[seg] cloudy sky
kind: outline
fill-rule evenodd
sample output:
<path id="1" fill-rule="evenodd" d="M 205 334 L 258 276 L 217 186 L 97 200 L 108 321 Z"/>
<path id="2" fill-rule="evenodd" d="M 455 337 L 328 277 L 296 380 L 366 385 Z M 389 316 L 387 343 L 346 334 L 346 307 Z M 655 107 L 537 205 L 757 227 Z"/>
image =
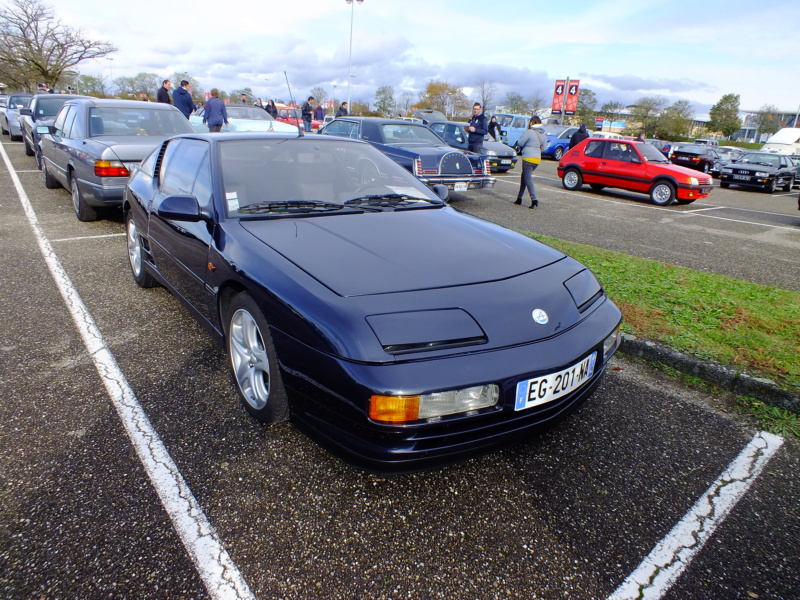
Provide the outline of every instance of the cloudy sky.
<path id="1" fill-rule="evenodd" d="M 368 0 L 349 6 L 345 0 L 172 2 L 161 0 L 138 0 L 119 3 L 78 0 L 50 2 L 62 22 L 81 29 L 86 37 L 109 42 L 120 48 L 111 60 L 88 61 L 79 66 L 81 72 L 116 77 L 151 72 L 167 77 L 174 72 L 188 72 L 208 91 L 212 86 L 229 91 L 249 86 L 257 96 L 288 99 L 285 71 L 297 99 L 318 85 L 337 98 L 346 98 L 352 10 L 352 99 L 371 101 L 378 86 L 392 85 L 396 96 L 405 90 L 417 94 L 432 79 L 463 86 L 468 96 L 480 80 L 494 84 L 500 97 L 512 90 L 528 97 L 537 92 L 550 99 L 556 78 L 573 78 L 595 91 L 599 100 L 631 103 L 643 95 L 689 100 L 700 117 L 727 92 L 740 94 L 742 110 L 756 110 L 767 103 L 794 113 L 800 104 L 800 78 L 798 74 L 800 3 L 796 0 L 763 1 L 609 0 L 506 0 L 496 4 L 482 0 Z"/>

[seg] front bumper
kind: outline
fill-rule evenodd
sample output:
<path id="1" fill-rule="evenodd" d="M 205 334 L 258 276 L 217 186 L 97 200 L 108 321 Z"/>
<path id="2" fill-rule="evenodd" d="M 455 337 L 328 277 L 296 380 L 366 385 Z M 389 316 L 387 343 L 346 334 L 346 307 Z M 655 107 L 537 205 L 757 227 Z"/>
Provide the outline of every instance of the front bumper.
<path id="1" fill-rule="evenodd" d="M 281 362 L 283 381 L 290 396 L 293 422 L 317 442 L 351 463 L 368 470 L 399 473 L 439 466 L 472 457 L 522 436 L 546 429 L 568 415 L 589 397 L 599 385 L 610 355 L 603 357 L 603 342 L 620 322 L 621 314 L 611 301 L 605 299 L 583 322 L 553 339 L 514 347 L 399 363 L 376 365 L 355 364 L 314 352 L 278 332 L 273 335 Z M 396 393 L 411 390 L 435 390 L 454 389 L 495 382 L 500 388 L 500 399 L 497 405 L 469 416 L 461 414 L 404 425 L 388 425 L 368 420 L 366 408 L 370 394 Z M 598 356 L 594 373 L 583 385 L 570 393 L 545 404 L 518 411 L 514 409 L 517 382 L 565 369 L 593 353 Z M 292 364 L 315 365 L 315 380 L 293 368 Z"/>
<path id="2" fill-rule="evenodd" d="M 514 167 L 517 162 L 518 158 L 515 154 L 513 157 L 509 156 L 487 156 L 490 166 L 493 170 L 506 169 L 510 169 Z"/>

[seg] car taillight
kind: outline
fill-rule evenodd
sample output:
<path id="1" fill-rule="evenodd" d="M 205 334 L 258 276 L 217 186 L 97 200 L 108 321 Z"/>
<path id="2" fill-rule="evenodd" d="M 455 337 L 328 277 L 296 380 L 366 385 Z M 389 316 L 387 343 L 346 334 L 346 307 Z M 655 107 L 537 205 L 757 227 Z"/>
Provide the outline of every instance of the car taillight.
<path id="1" fill-rule="evenodd" d="M 421 158 L 418 158 L 414 159 L 414 171 L 416 176 L 422 176 L 423 173 L 422 162 Z"/>
<path id="2" fill-rule="evenodd" d="M 490 163 L 489 159 L 485 159 L 484 162 L 484 173 L 489 174 L 491 171 Z"/>
<path id="3" fill-rule="evenodd" d="M 127 177 L 131 174 L 126 167 L 119 161 L 96 161 L 94 167 L 94 172 L 97 177 Z"/>

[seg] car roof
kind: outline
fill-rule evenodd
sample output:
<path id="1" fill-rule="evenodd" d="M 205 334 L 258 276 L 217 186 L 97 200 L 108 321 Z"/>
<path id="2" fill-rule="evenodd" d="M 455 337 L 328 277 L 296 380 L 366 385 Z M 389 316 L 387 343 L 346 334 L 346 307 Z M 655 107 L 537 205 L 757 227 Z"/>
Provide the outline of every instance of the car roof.
<path id="1" fill-rule="evenodd" d="M 256 132 L 249 131 L 243 132 L 193 133 L 181 134 L 173 137 L 173 139 L 181 138 L 200 139 L 215 143 L 233 140 L 284 139 L 289 139 L 306 140 L 319 143 L 334 143 L 338 142 L 351 143 L 366 144 L 366 142 L 351 138 L 311 134 L 300 132 L 296 133 L 292 132 Z"/>
<path id="2" fill-rule="evenodd" d="M 402 122 L 405 125 L 415 126 L 427 128 L 422 122 L 408 121 L 390 118 L 374 117 L 342 116 L 344 117 L 337 117 L 336 120 L 348 120 L 361 122 L 362 121 L 367 121 L 379 124 L 388 124 L 397 125 Z"/>
<path id="3" fill-rule="evenodd" d="M 101 107 L 111 107 L 128 108 L 135 107 L 139 108 L 144 107 L 155 110 L 177 110 L 174 106 L 164 103 L 148 102 L 137 100 L 111 99 L 105 99 L 89 97 L 76 97 L 70 102 Z"/>

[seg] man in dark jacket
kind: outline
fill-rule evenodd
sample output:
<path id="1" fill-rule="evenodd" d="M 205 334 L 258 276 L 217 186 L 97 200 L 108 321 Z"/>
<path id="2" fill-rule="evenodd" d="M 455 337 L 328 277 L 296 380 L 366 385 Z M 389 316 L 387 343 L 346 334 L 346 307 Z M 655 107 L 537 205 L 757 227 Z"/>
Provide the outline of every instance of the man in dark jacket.
<path id="1" fill-rule="evenodd" d="M 158 89 L 157 96 L 157 102 L 161 103 L 172 104 L 169 92 L 170 87 L 172 83 L 166 78 L 162 83 L 162 87 Z"/>
<path id="2" fill-rule="evenodd" d="M 485 114 L 483 112 L 481 104 L 476 102 L 473 107 L 473 113 L 468 125 L 468 147 L 469 151 L 481 154 L 482 150 L 484 138 L 488 131 Z"/>
<path id="3" fill-rule="evenodd" d="M 312 132 L 312 124 L 313 108 L 312 104 L 315 99 L 313 96 L 309 96 L 306 102 L 302 105 L 301 110 L 304 127 L 304 131 L 308 132 Z"/>
<path id="4" fill-rule="evenodd" d="M 188 80 L 182 80 L 180 83 L 180 87 L 173 92 L 174 106 L 179 109 L 184 116 L 188 119 L 194 109 L 194 105 L 191 93 L 188 88 L 189 84 Z"/>
<path id="5" fill-rule="evenodd" d="M 582 141 L 590 137 L 585 124 L 581 124 L 578 130 L 571 136 L 569 146 L 570 149 L 577 145 Z"/>
<path id="6" fill-rule="evenodd" d="M 346 102 L 342 102 L 335 116 L 336 117 L 348 116 L 349 115 L 348 108 L 348 103 Z"/>

